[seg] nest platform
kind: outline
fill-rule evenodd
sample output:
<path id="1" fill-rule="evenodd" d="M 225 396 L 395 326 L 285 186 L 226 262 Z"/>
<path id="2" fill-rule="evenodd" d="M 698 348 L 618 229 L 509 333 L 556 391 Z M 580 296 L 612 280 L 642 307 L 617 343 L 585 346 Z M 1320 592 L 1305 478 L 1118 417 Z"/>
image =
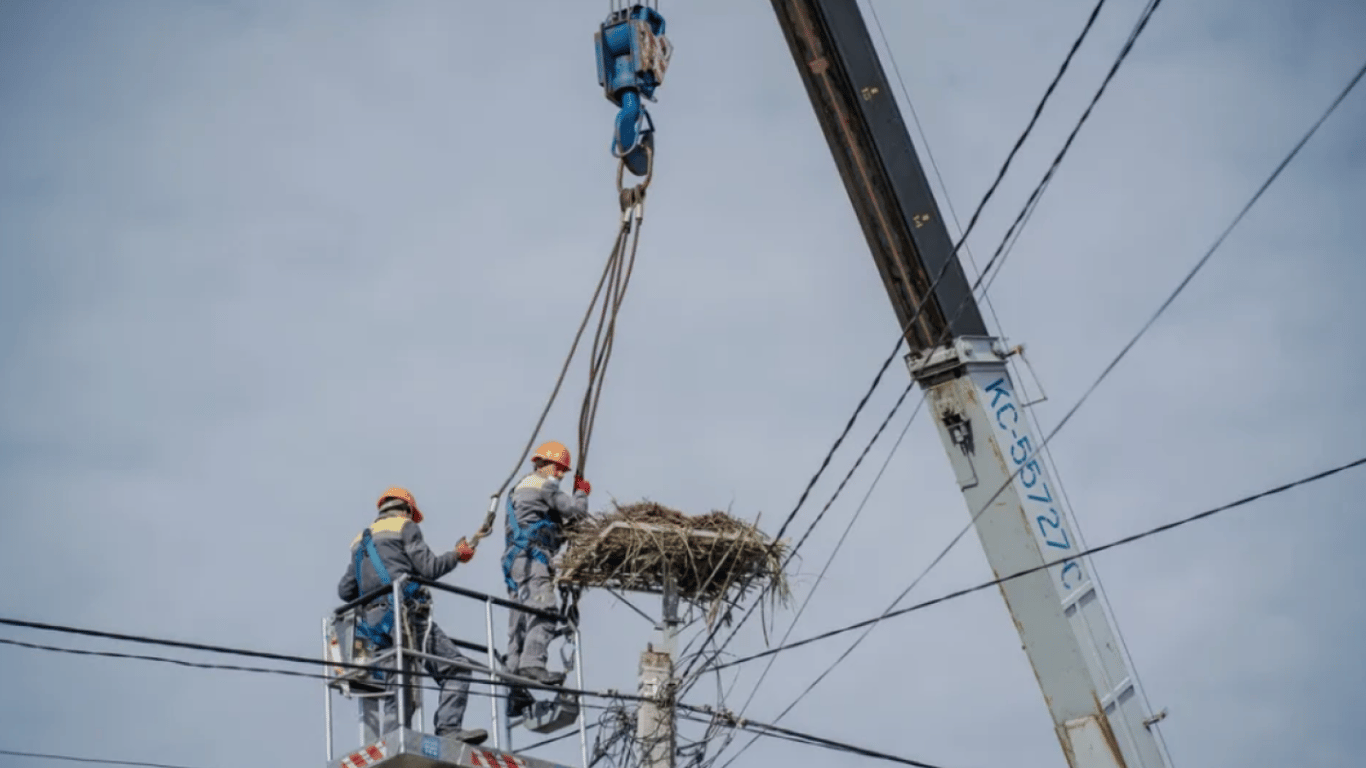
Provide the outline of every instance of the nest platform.
<path id="1" fill-rule="evenodd" d="M 651 501 L 625 505 L 613 504 L 612 510 L 585 519 L 568 532 L 567 546 L 558 567 L 557 582 L 584 587 L 608 587 L 625 591 L 662 592 L 667 574 L 672 577 L 680 598 L 696 602 L 714 602 L 730 597 L 736 598 L 766 583 L 775 585 L 775 598 L 787 598 L 787 584 L 780 567 L 786 546 L 769 542 L 754 523 L 747 523 L 718 510 L 693 517 Z"/>

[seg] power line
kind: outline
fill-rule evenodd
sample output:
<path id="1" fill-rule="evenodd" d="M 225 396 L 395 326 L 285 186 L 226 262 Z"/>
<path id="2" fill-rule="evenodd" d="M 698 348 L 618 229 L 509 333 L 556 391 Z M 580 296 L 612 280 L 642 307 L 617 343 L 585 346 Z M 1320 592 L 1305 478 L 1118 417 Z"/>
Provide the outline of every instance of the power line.
<path id="1" fill-rule="evenodd" d="M 943 199 L 955 226 L 962 231 L 953 201 L 926 134 L 922 126 L 907 86 L 876 9 L 876 0 L 868 0 L 868 5 L 897 78 L 903 96 L 925 150 L 926 156 L 943 193 Z M 1111 619 L 1121 651 L 1132 673 L 1144 707 L 1152 712 L 1152 705 L 1105 589 L 1100 584 L 1100 573 L 1093 562 L 1091 567 L 1095 582 L 1094 587 Z M 996 325 L 999 336 L 1004 340 L 1008 337 L 990 295 L 990 289 L 1001 273 L 999 268 L 982 284 L 981 299 Z M 1060 471 L 1049 447 L 1045 446 L 1039 452 L 1050 471 L 1061 498 L 1068 511 L 1072 508 Z M 1026 205 L 1026 214 L 1020 222 L 1013 238 L 1007 235 L 1007 244 L 1001 260 L 1003 264 L 1018 241 L 1037 208 L 1039 197 L 1035 197 L 1032 205 Z M 1150 729 L 1160 744 L 1169 767 L 1175 765 L 1160 725 L 1155 722 Z M 1025 416 L 1036 434 L 1043 433 L 1043 428 L 1034 409 L 1024 408 Z M 1071 521 L 1080 546 L 1087 546 L 1081 524 L 1074 514 Z M 965 246 L 964 251 L 980 280 L 985 273 L 978 265 L 971 249 Z M 1024 376 L 1012 356 L 1007 363 L 1023 388 Z M 1087 29 L 1095 19 L 1104 0 L 1099 1 L 1087 23 Z M 1042 392 L 1042 384 L 1035 375 L 1036 380 Z M 786 642 L 786 635 L 778 644 Z M 1079 37 L 1074 49 L 1081 42 Z M 1048 182 L 1045 178 L 1044 190 Z"/>
<path id="2" fill-rule="evenodd" d="M 1063 560 L 1052 561 L 968 588 L 960 590 L 898 610 L 886 612 L 880 616 L 853 624 L 783 646 L 774 648 L 713 667 L 717 670 L 741 664 L 788 650 L 807 645 L 861 628 L 874 625 L 885 619 L 898 617 L 999 585 L 1012 580 L 1059 565 L 1067 560 L 1088 556 L 1130 543 L 1204 519 L 1229 510 L 1315 482 L 1366 463 L 1366 456 L 1335 467 L 1169 523 L 1101 545 L 1081 551 Z"/>
<path id="3" fill-rule="evenodd" d="M 178 764 L 172 764 L 92 758 L 55 754 L 0 749 L 0 755 L 62 761 L 108 765 L 133 766 L 141 768 L 195 768 L 197 767 Z"/>
<path id="4" fill-rule="evenodd" d="M 840 752 L 858 755 L 919 768 L 944 768 L 938 765 L 878 751 L 867 748 L 769 724 L 748 720 L 733 720 L 719 713 L 712 720 L 725 718 L 722 724 L 737 731 L 743 730 L 756 734 L 756 738 L 760 736 L 774 737 L 810 746 L 817 746 Z M 701 722 L 705 722 L 697 718 L 689 718 Z"/>
<path id="5" fill-rule="evenodd" d="M 115 652 L 65 648 L 0 638 L 0 643 L 40 650 L 104 657 L 134 659 L 175 664 L 188 667 L 284 675 L 296 677 L 325 678 L 324 675 L 266 668 L 193 662 L 165 657 Z M 758 722 L 740 720 L 738 727 L 759 730 L 787 736 L 814 745 L 926 768 L 939 768 L 933 765 L 882 753 L 829 739 Z M 0 754 L 11 754 L 20 756 L 155 768 L 190 768 L 194 767 L 140 762 L 130 762 L 33 753 L 23 753 L 0 750 Z M 713 709 L 678 703 L 676 707 L 688 714 L 715 714 Z M 524 750 L 538 748 L 572 736 L 578 732 L 571 732 L 527 746 Z M 640 698 L 609 693 L 604 695 L 619 699 Z M 27 622 L 0 619 L 0 623 L 32 624 Z M 586 708 L 608 709 L 597 705 L 584 704 Z M 77 634 L 89 634 L 92 630 L 82 630 Z"/>
<path id="6" fill-rule="evenodd" d="M 825 576 L 862 512 L 900 446 L 925 401 L 923 396 L 906 422 L 892 447 L 888 452 L 885 460 L 847 524 L 817 577 L 816 581 L 797 610 L 796 614 L 779 642 L 780 646 L 787 642 L 813 596 L 815 592 L 824 581 Z M 765 667 L 740 710 L 738 717 L 742 718 L 767 676 L 776 660 L 774 655 Z M 733 729 L 717 751 L 717 757 L 729 746 L 739 731 Z M 865 456 L 872 445 L 871 441 L 864 451 Z M 679 695 L 683 695 L 691 688 L 690 684 Z M 732 682 L 732 689 L 739 679 L 738 675 Z M 895 408 L 888 416 L 888 421 L 895 412 Z M 902 397 L 911 390 L 909 386 Z M 700 672 L 694 682 L 702 677 Z M 834 501 L 833 496 L 827 506 Z M 887 424 L 884 420 L 883 427 Z"/>
<path id="7" fill-rule="evenodd" d="M 210 670 L 244 672 L 275 675 L 325 681 L 334 679 L 324 673 L 304 672 L 272 668 L 190 661 L 170 657 L 109 651 L 81 649 L 22 641 L 9 638 L 0 638 L 0 644 L 34 650 L 84 656 L 136 660 L 175 665 L 190 668 Z M 470 695 L 501 699 L 509 698 L 508 694 L 487 691 L 470 691 Z M 439 686 L 412 684 L 413 689 L 441 692 Z M 452 678 L 472 682 L 481 682 L 486 684 L 490 681 L 475 678 Z M 596 706 L 583 704 L 587 707 Z"/>
<path id="8" fill-rule="evenodd" d="M 103 631 L 93 629 L 0 617 L 0 624 L 65 634 L 71 634 L 159 646 L 180 648 L 247 657 L 263 658 L 326 668 L 330 667 L 366 670 L 373 670 L 374 666 L 254 650 Z M 612 691 L 600 692 L 539 683 L 531 680 L 501 681 L 495 682 L 482 677 L 453 675 L 444 677 L 450 680 L 504 687 L 517 687 L 598 698 L 643 701 L 648 697 Z M 43 648 L 43 650 L 68 650 L 73 653 L 133 658 L 192 667 L 233 670 L 232 665 L 212 665 L 160 657 L 54 648 Z M 268 668 L 240 668 L 235 670 L 279 674 L 291 676 L 317 676 L 321 679 L 329 679 L 322 676 Z M 409 677 L 434 678 L 432 674 L 424 669 L 404 670 Z M 14 645 L 24 645 L 19 641 L 2 641 Z"/>
<path id="9" fill-rule="evenodd" d="M 994 263 L 1000 259 L 1012 237 L 1031 215 L 1038 202 L 1073 143 L 1079 132 L 1131 51 L 1138 38 L 1145 29 L 1152 15 L 1163 0 L 1151 0 L 1144 9 L 1126 41 L 1091 100 L 1064 142 L 1055 158 L 1011 225 L 974 285 L 973 292 L 981 284 Z M 970 295 L 964 297 L 963 304 L 968 301 Z"/>
<path id="10" fill-rule="evenodd" d="M 1033 115 L 1000 168 L 996 180 L 979 201 L 967 227 L 962 233 L 927 291 L 932 292 L 954 262 L 958 250 L 963 247 L 986 204 L 991 199 L 1019 149 L 1032 132 L 1043 110 L 1084 39 L 1088 36 L 1095 18 L 1105 0 L 1101 0 L 1095 8 L 1036 107 Z M 773 540 L 778 541 L 795 517 L 852 427 L 886 371 L 896 357 L 905 341 L 905 335 L 928 303 L 928 298 L 918 306 L 910 319 L 901 330 L 891 354 L 885 359 L 866 392 L 860 400 L 842 432 L 827 453 L 816 472 L 808 482 L 797 503 L 775 535 Z M 703 668 L 718 658 L 720 652 L 733 639 L 764 597 L 762 591 Z M 1040 187 L 1045 185 L 1066 154 L 1071 139 L 1055 159 Z M 975 285 L 956 309 L 954 320 L 963 311 L 972 292 L 976 290 Z M 713 639 L 722 625 L 719 621 L 709 632 L 703 646 Z M 1127 53 L 1127 47 L 1105 80 L 1107 84 Z M 1073 138 L 1090 112 L 1089 108 L 1072 133 Z M 1093 107 L 1104 90 L 1104 85 L 1090 103 Z M 687 677 L 695 665 L 691 664 L 684 669 L 683 677 Z M 987 266 L 988 271 L 1001 252 L 1000 248 Z M 1041 191 L 1037 188 L 1031 201 L 1036 200 Z M 985 269 L 978 279 L 978 285 L 986 274 Z"/>
<path id="11" fill-rule="evenodd" d="M 1175 289 L 1137 333 L 1123 348 L 1042 442 L 1038 450 L 1043 450 L 1128 352 L 1166 310 L 1225 240 L 1232 231 L 1318 129 L 1335 110 L 1366 73 L 1365 63 L 1350 82 L 1283 160 Z M 892 615 L 890 611 L 935 567 L 970 529 L 977 519 L 1015 479 L 1020 470 L 1016 469 L 972 517 L 964 527 L 919 575 L 893 602 L 883 616 Z M 784 715 L 813 689 L 858 646 L 876 624 L 875 619 L 867 632 L 862 635 L 814 681 L 783 711 Z M 1161 1 L 1155 0 L 1146 10 L 1149 14 Z M 1146 15 L 1138 24 L 1146 24 Z"/>
<path id="12" fill-rule="evenodd" d="M 904 425 L 894 444 L 861 501 L 851 516 L 833 549 L 827 558 L 811 589 L 805 597 L 779 643 L 785 643 L 799 621 L 815 592 L 824 581 L 825 576 L 857 521 L 914 421 L 925 401 L 923 396 Z M 902 393 L 896 404 L 881 424 L 860 455 L 823 508 L 807 532 L 824 516 L 868 454 L 913 387 L 913 382 Z M 767 666 L 739 711 L 741 718 L 770 670 Z M 692 678 L 680 692 L 680 696 L 686 694 L 706 670 L 701 670 L 696 677 Z"/>
<path id="13" fill-rule="evenodd" d="M 1072 59 L 1091 30 L 1106 0 L 1098 0 L 1087 19 L 1081 31 L 1074 41 L 1055 76 L 1046 89 L 1027 125 L 1008 154 L 996 177 L 974 213 L 966 230 L 959 225 L 960 233 L 959 237 L 960 245 L 966 249 L 965 243 L 968 233 L 974 228 L 986 202 L 997 190 L 1014 158 L 1037 123 L 1042 114 L 1045 105 L 1069 67 Z M 913 380 L 907 385 L 878 429 L 825 505 L 808 527 L 789 555 L 787 561 L 791 560 L 820 522 L 833 503 L 838 497 L 871 448 L 900 407 L 915 384 Z M 943 189 L 951 214 L 957 223 L 957 216 L 947 192 L 942 176 L 932 155 L 929 151 L 928 142 L 925 137 L 894 54 L 891 50 L 886 34 L 876 10 L 874 0 L 869 0 L 869 7 L 898 81 L 902 92 L 917 128 L 926 142 L 926 152 Z M 815 590 L 813 587 L 779 644 L 782 644 L 795 626 Z M 751 692 L 749 699 L 741 709 L 742 715 L 770 670 L 767 667 Z M 868 492 L 869 496 L 876 486 L 886 468 L 886 462 Z M 838 545 L 821 572 L 822 577 L 839 550 Z M 856 520 L 867 500 L 866 496 L 852 519 Z M 852 524 L 852 520 L 839 541 L 842 543 Z M 915 417 L 914 413 L 906 426 L 908 430 Z M 915 412 L 918 413 L 920 407 L 924 402 L 923 396 Z M 958 309 L 958 313 L 963 312 L 966 301 Z M 979 272 L 979 278 L 985 274 L 985 269 Z M 1062 160 L 1060 155 L 1054 166 Z M 1080 129 L 1080 122 L 1073 133 Z M 1100 97 L 1098 93 L 1092 103 Z M 1067 153 L 1065 145 L 1062 154 Z M 897 446 L 902 438 L 898 437 Z M 1086 119 L 1084 114 L 1081 123 Z M 1047 184 L 1047 176 L 1043 184 Z M 971 251 L 967 250 L 970 257 Z M 999 317 L 997 321 L 999 327 Z"/>

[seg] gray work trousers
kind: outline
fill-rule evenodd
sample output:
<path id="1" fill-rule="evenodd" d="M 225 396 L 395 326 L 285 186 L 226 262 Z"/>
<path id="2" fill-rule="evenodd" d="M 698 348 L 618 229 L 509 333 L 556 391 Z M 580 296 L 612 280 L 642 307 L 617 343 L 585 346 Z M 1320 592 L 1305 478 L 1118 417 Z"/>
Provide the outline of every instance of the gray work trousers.
<path id="1" fill-rule="evenodd" d="M 434 680 L 440 689 L 437 708 L 433 718 L 435 736 L 453 735 L 461 730 L 468 699 L 470 681 L 451 678 L 472 676 L 470 670 L 451 664 L 405 656 L 404 667 L 409 673 L 405 704 L 405 728 L 409 728 L 423 686 Z M 405 650 L 413 648 L 435 656 L 469 662 L 444 632 L 433 622 L 425 610 L 409 610 L 407 614 Z M 361 697 L 360 702 L 363 743 L 371 743 L 398 727 L 397 706 L 397 682 L 391 678 L 383 699 L 383 724 L 380 728 L 380 697 Z M 385 611 L 381 608 L 369 611 L 366 620 L 373 624 L 378 622 Z M 432 678 L 416 676 L 411 672 L 423 668 Z"/>
<path id="2" fill-rule="evenodd" d="M 507 649 L 506 670 L 512 674 L 521 669 L 533 667 L 547 668 L 548 647 L 554 636 L 556 622 L 550 619 L 509 609 L 509 640 Z M 557 603 L 552 581 L 553 573 L 547 565 L 533 558 L 525 549 L 514 558 L 511 567 L 511 577 L 518 587 L 514 599 L 522 605 L 553 612 Z"/>

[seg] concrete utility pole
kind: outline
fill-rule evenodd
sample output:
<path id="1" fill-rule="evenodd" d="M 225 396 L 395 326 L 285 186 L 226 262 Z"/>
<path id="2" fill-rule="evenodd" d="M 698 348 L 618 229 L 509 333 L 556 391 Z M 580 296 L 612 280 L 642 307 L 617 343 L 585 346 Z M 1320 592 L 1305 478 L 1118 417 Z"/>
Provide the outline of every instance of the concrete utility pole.
<path id="1" fill-rule="evenodd" d="M 656 626 L 656 641 L 647 645 L 647 649 L 641 654 L 639 669 L 639 695 L 649 700 L 641 702 L 638 711 L 636 736 L 640 746 L 642 768 L 673 768 L 675 764 L 676 736 L 675 681 L 673 677 L 673 659 L 679 623 L 678 614 L 678 592 L 672 577 L 666 574 L 663 592 L 663 611 L 661 623 Z"/>

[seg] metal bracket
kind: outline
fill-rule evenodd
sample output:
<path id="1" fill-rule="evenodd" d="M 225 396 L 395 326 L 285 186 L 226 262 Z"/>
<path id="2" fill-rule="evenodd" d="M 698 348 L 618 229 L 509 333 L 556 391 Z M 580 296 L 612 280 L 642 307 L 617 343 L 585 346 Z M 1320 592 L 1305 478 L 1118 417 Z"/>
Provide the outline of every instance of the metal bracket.
<path id="1" fill-rule="evenodd" d="M 1047 401 L 1048 397 L 1044 388 L 1042 382 L 1027 356 L 1025 352 L 1025 344 L 1019 344 L 1010 348 L 1006 356 L 1007 358 L 1013 356 L 1018 355 L 1024 363 L 1035 383 L 1040 395 L 1039 399 L 1028 400 L 1021 403 L 1020 408 L 1026 408 Z M 1023 392 L 1023 382 L 1020 382 L 1020 387 Z"/>
<path id="2" fill-rule="evenodd" d="M 953 443 L 958 446 L 965 456 L 973 455 L 975 451 L 971 422 L 967 420 L 959 413 L 952 411 L 943 414 L 942 419 Z"/>

